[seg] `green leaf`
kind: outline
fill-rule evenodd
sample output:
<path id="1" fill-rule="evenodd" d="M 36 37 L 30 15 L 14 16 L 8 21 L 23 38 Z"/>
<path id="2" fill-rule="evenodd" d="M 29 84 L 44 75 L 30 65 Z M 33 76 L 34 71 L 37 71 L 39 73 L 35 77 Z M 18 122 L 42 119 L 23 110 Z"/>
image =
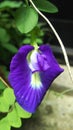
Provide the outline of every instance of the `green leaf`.
<path id="1" fill-rule="evenodd" d="M 17 112 L 15 107 L 10 113 L 8 113 L 7 117 L 10 125 L 17 128 L 21 127 L 21 121 L 20 117 L 19 117 Z"/>
<path id="2" fill-rule="evenodd" d="M 50 2 L 46 0 L 44 0 L 42 3 L 42 0 L 34 0 L 34 3 L 38 9 L 44 12 L 53 13 L 54 13 L 58 12 L 58 8 Z"/>
<path id="3" fill-rule="evenodd" d="M 29 7 L 24 7 L 20 8 L 16 11 L 15 18 L 17 28 L 18 28 L 21 33 L 27 33 L 31 31 L 37 24 L 38 20 L 38 14 L 33 8 Z"/>
<path id="4" fill-rule="evenodd" d="M 19 50 L 13 45 L 8 43 L 4 44 L 1 44 L 4 48 L 13 53 L 15 53 Z"/>
<path id="5" fill-rule="evenodd" d="M 10 128 L 11 128 L 7 119 L 7 117 L 6 117 L 1 120 L 0 121 L 0 130 L 10 130 Z"/>
<path id="6" fill-rule="evenodd" d="M 5 98 L 6 102 L 9 106 L 14 104 L 15 100 L 15 98 L 14 93 L 12 88 L 6 88 L 3 93 L 3 97 Z"/>
<path id="7" fill-rule="evenodd" d="M 37 38 L 36 41 L 37 43 L 42 44 L 43 42 L 44 41 L 40 38 Z"/>
<path id="8" fill-rule="evenodd" d="M 16 109 L 18 113 L 19 117 L 24 118 L 29 118 L 33 115 L 32 114 L 26 111 L 22 108 L 21 107 L 18 103 L 15 103 Z"/>
<path id="9" fill-rule="evenodd" d="M 7 7 L 12 8 L 17 8 L 21 6 L 22 2 L 10 1 L 4 1 L 0 3 L 0 8 L 5 8 Z"/>
<path id="10" fill-rule="evenodd" d="M 21 42 L 24 44 L 29 44 L 31 40 L 30 38 L 26 38 Z"/>
<path id="11" fill-rule="evenodd" d="M 2 95 L 0 98 L 0 112 L 8 112 L 9 108 L 9 107 L 4 97 Z"/>
<path id="12" fill-rule="evenodd" d="M 5 29 L 0 27 L 0 42 L 1 40 L 2 44 L 8 42 L 10 40 L 10 36 L 9 35 Z"/>
<path id="13" fill-rule="evenodd" d="M 0 98 L 0 112 L 8 112 L 9 111 L 9 107 L 14 104 L 15 98 L 13 90 L 10 88 L 6 88 L 3 92 L 2 96 Z"/>

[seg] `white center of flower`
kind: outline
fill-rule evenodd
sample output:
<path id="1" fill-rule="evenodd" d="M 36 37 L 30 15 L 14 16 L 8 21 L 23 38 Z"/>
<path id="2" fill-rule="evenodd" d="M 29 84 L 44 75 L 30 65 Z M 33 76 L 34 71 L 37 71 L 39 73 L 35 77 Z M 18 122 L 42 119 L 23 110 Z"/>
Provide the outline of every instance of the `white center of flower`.
<path id="1" fill-rule="evenodd" d="M 38 68 L 38 61 L 37 57 L 38 53 L 36 50 L 34 50 L 31 55 L 30 57 L 30 61 L 29 66 L 32 71 L 32 72 L 36 70 L 38 70 L 39 66 Z"/>
<path id="2" fill-rule="evenodd" d="M 42 84 L 40 80 L 39 73 L 37 72 L 35 73 L 33 73 L 31 79 L 31 84 L 32 88 L 36 89 L 40 89 L 42 86 Z"/>

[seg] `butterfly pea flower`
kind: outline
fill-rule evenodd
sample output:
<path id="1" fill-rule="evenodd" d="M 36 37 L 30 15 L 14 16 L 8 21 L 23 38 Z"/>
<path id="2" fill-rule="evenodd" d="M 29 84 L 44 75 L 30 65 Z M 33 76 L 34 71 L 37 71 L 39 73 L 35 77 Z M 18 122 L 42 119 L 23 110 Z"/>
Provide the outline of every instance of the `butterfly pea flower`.
<path id="1" fill-rule="evenodd" d="M 30 45 L 23 45 L 18 51 L 12 59 L 11 61 L 10 68 L 9 81 L 11 85 L 14 90 L 14 93 L 16 97 L 17 102 L 18 102 L 23 109 L 31 113 L 33 113 L 35 112 L 37 108 L 40 104 L 51 84 L 56 77 L 63 72 L 63 69 L 61 68 L 60 67 L 52 52 L 52 51 L 49 45 L 42 45 L 37 48 L 39 49 L 34 49 L 36 48 Z"/>

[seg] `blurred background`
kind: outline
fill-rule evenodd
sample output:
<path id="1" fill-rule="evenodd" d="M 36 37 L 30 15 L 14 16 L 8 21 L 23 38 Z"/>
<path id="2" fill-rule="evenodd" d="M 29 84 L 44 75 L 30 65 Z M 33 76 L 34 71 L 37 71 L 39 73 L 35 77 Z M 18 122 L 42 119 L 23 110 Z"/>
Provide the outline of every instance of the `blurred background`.
<path id="1" fill-rule="evenodd" d="M 55 4 L 58 8 L 59 12 L 58 13 L 50 14 L 45 13 L 45 14 L 49 19 L 50 20 L 57 31 L 59 35 L 62 40 L 64 45 L 65 45 L 66 49 L 70 62 L 70 63 L 73 67 L 73 14 L 72 16 L 73 9 L 72 4 L 72 0 L 68 1 L 62 0 L 61 1 L 57 0 L 51 0 L 51 2 Z M 51 41 L 52 45 L 51 43 L 52 48 L 60 63 L 61 63 L 65 64 L 62 53 L 61 49 L 58 42 L 56 41 L 58 40 L 54 37 Z"/>

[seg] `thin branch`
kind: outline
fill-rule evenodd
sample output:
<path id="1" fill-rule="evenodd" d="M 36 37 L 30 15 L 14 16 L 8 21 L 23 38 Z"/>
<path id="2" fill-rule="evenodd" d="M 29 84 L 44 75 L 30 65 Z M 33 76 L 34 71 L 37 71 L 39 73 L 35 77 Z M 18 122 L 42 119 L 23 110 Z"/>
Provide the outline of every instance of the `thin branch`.
<path id="1" fill-rule="evenodd" d="M 64 57 L 68 70 L 72 83 L 73 83 L 73 79 L 71 71 L 69 62 L 67 54 L 64 46 L 63 43 L 55 29 L 51 23 L 39 10 L 35 5 L 32 0 L 29 0 L 32 5 L 39 14 L 41 15 L 51 28 L 55 35 L 61 47 Z"/>
<path id="2" fill-rule="evenodd" d="M 9 86 L 0 75 L 0 80 L 4 83 L 6 87 L 10 87 Z"/>

